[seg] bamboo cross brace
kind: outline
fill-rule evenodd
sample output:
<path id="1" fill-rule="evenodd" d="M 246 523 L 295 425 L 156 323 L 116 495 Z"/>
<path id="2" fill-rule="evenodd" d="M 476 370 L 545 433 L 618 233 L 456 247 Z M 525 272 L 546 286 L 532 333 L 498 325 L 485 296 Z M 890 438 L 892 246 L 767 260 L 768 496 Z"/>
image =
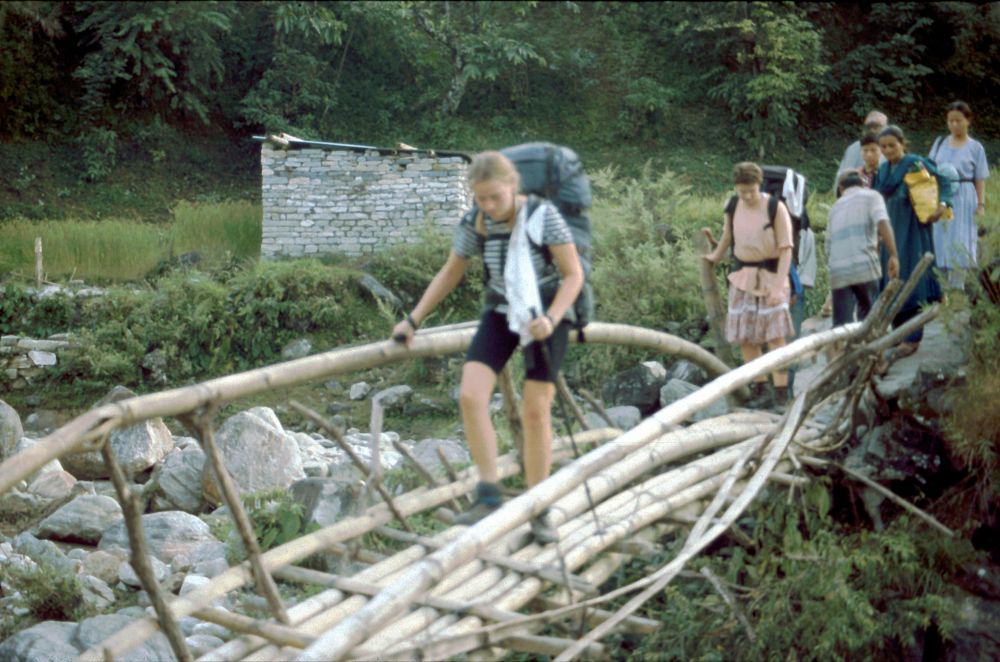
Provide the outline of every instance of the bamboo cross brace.
<path id="1" fill-rule="evenodd" d="M 185 422 L 190 424 L 198 436 L 205 454 L 219 484 L 221 492 L 236 525 L 247 555 L 256 586 L 266 600 L 271 612 L 280 623 L 288 624 L 289 620 L 275 583 L 261 562 L 261 550 L 248 515 L 245 510 L 237 487 L 225 466 L 223 457 L 215 441 L 212 423 L 215 409 L 211 407 L 196 417 L 185 417 Z"/>
<path id="2" fill-rule="evenodd" d="M 442 446 L 436 446 L 436 452 L 441 463 L 447 475 L 452 482 L 457 482 L 458 478 L 457 474 L 446 454 Z M 471 495 L 467 494 L 463 497 L 468 504 L 472 504 L 473 502 Z M 460 510 L 460 508 L 456 508 L 456 510 Z"/>
<path id="3" fill-rule="evenodd" d="M 581 395 L 601 418 L 611 427 L 615 427 L 614 423 L 610 418 L 604 406 L 586 389 L 580 389 L 580 393 Z"/>
<path id="4" fill-rule="evenodd" d="M 519 454 L 523 459 L 524 447 L 524 433 L 523 426 L 519 411 L 520 399 L 512 374 L 511 366 L 508 362 L 501 371 L 498 377 L 499 386 L 503 399 L 503 406 L 513 440 Z"/>
<path id="5" fill-rule="evenodd" d="M 731 593 L 725 588 L 720 580 L 711 570 L 708 566 L 703 566 L 699 573 L 706 578 L 714 589 L 723 599 L 727 606 L 743 627 L 751 644 L 756 641 L 756 634 Z"/>
<path id="6" fill-rule="evenodd" d="M 130 490 L 123 471 L 116 458 L 107 435 L 100 446 L 104 462 L 108 469 L 122 508 L 131 552 L 130 558 L 131 564 L 144 588 L 149 596 L 171 648 L 180 662 L 190 662 L 193 658 L 188 648 L 182 631 L 177 621 L 170 612 L 169 606 L 157 581 L 149 557 L 149 553 L 136 496 Z M 105 654 L 110 653 L 105 648 Z"/>
<path id="7" fill-rule="evenodd" d="M 397 440 L 393 442 L 393 446 L 406 460 L 412 464 L 416 471 L 420 474 L 430 487 L 439 487 L 441 483 L 412 453 L 406 445 Z M 456 499 L 451 499 L 449 502 L 456 511 L 462 509 Z"/>
<path id="8" fill-rule="evenodd" d="M 254 635 L 283 646 L 293 646 L 299 648 L 303 648 L 313 641 L 316 637 L 303 634 L 294 628 L 258 620 L 226 610 L 215 608 L 208 608 L 196 611 L 192 615 L 196 618 L 217 624 L 237 632 Z"/>
<path id="9" fill-rule="evenodd" d="M 592 428 L 587 424 L 584 413 L 575 400 L 570 390 L 563 374 L 559 372 L 556 381 L 557 394 L 570 410 L 573 416 L 584 430 Z"/>
<path id="10" fill-rule="evenodd" d="M 483 550 L 475 557 L 480 560 L 524 575 L 533 576 L 554 583 L 568 586 L 573 589 L 585 593 L 596 593 L 598 588 L 574 575 L 565 576 L 559 571 L 554 568 L 543 566 L 516 560 Z M 374 530 L 376 533 L 398 541 L 421 545 L 429 549 L 434 550 L 444 547 L 445 543 L 423 536 L 405 533 L 382 526 Z"/>
<path id="11" fill-rule="evenodd" d="M 408 531 L 413 531 L 406 519 L 397 508 L 392 497 L 384 487 L 379 476 L 370 471 L 368 465 L 359 457 L 338 428 L 314 411 L 295 401 L 290 401 L 290 406 L 323 428 L 349 457 L 362 474 L 368 477 L 370 485 L 374 487 L 402 527 Z"/>

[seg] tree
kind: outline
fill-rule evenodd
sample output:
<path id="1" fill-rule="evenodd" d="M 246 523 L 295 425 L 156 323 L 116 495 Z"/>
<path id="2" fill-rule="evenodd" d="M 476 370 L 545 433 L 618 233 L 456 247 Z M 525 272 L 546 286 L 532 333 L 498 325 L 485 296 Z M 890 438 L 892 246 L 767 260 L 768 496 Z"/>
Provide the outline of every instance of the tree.
<path id="1" fill-rule="evenodd" d="M 221 39 L 229 32 L 235 3 L 205 2 L 80 2 L 74 7 L 79 20 L 77 31 L 83 41 L 86 54 L 74 76 L 84 84 L 83 112 L 95 120 L 101 115 L 151 113 L 164 119 L 176 114 L 193 116 L 206 123 L 215 85 L 223 79 Z"/>
<path id="2" fill-rule="evenodd" d="M 773 147 L 779 134 L 796 126 L 802 106 L 807 100 L 824 97 L 828 88 L 827 74 L 830 68 L 823 60 L 822 35 L 815 25 L 805 19 L 796 3 L 742 2 L 694 3 L 686 7 L 687 17 L 676 25 L 675 34 L 683 51 L 689 55 L 692 65 L 703 67 L 702 81 L 710 98 L 721 100 L 729 108 L 736 135 L 745 140 L 762 159 L 767 149 Z"/>
<path id="3" fill-rule="evenodd" d="M 530 24 L 526 19 L 534 9 L 536 3 L 458 2 L 445 0 L 437 2 L 404 2 L 400 4 L 401 14 L 411 18 L 416 28 L 430 40 L 430 47 L 443 53 L 448 79 L 446 89 L 441 97 L 438 112 L 441 117 L 452 116 L 457 111 L 469 82 L 480 79 L 493 81 L 507 68 L 520 66 L 530 62 L 545 64 L 546 59 L 526 37 L 530 32 Z"/>

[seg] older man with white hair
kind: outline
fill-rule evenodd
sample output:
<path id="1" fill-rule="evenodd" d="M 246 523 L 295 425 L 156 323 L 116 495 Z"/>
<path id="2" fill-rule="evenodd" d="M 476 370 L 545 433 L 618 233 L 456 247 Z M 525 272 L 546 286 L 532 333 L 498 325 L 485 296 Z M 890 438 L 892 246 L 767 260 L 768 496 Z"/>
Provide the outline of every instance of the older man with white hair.
<path id="1" fill-rule="evenodd" d="M 842 159 L 836 172 L 841 173 L 847 171 L 859 169 L 864 165 L 861 152 L 860 139 L 855 141 L 846 148 Z M 866 116 L 863 128 L 864 132 L 879 132 L 888 125 L 888 117 L 883 113 L 877 110 L 873 110 Z M 836 191 L 838 180 L 835 176 L 833 190 Z M 884 161 L 884 157 L 880 156 L 880 164 Z"/>

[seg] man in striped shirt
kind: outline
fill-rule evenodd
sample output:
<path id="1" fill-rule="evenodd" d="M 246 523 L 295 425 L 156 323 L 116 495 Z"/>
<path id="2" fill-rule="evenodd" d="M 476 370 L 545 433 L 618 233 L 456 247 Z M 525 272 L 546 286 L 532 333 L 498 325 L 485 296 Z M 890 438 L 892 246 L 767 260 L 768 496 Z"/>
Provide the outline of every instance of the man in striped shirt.
<path id="1" fill-rule="evenodd" d="M 879 256 L 879 238 L 884 245 L 889 256 L 888 274 L 891 279 L 899 276 L 899 264 L 894 237 L 884 200 L 879 192 L 864 187 L 860 173 L 855 170 L 842 172 L 838 180 L 838 199 L 830 210 L 826 233 L 826 249 L 829 261 L 829 276 L 833 302 L 833 327 L 853 322 L 856 309 L 859 322 L 866 317 L 877 295 L 881 271 Z"/>

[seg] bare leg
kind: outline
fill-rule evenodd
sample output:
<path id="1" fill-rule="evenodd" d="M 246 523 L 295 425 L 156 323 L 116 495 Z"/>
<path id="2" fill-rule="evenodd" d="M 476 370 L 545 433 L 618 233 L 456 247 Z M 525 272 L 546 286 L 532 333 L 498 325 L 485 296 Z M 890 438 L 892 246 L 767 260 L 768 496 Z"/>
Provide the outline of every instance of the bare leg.
<path id="1" fill-rule="evenodd" d="M 744 363 L 748 363 L 760 357 L 763 354 L 761 345 L 757 345 L 743 342 L 740 345 L 744 360 Z M 766 381 L 766 376 L 757 378 L 754 381 Z"/>
<path id="2" fill-rule="evenodd" d="M 552 457 L 551 453 L 552 439 L 551 408 L 555 393 L 555 387 L 553 383 L 525 379 L 522 412 L 522 421 L 525 441 L 524 454 L 524 463 L 525 479 L 529 488 L 543 481 L 550 473 Z"/>
<path id="3" fill-rule="evenodd" d="M 496 483 L 498 479 L 497 466 L 497 449 L 496 434 L 489 413 L 489 404 L 497 378 L 491 368 L 481 362 L 467 362 L 463 367 L 459 397 L 459 401 L 466 437 L 473 460 L 479 472 L 479 481 Z"/>
<path id="4" fill-rule="evenodd" d="M 772 379 L 775 387 L 788 387 L 788 371 L 776 371 L 772 373 Z M 785 346 L 786 342 L 784 338 L 780 338 L 778 339 L 770 340 L 768 343 L 768 351 L 774 350 L 779 348 Z"/>

